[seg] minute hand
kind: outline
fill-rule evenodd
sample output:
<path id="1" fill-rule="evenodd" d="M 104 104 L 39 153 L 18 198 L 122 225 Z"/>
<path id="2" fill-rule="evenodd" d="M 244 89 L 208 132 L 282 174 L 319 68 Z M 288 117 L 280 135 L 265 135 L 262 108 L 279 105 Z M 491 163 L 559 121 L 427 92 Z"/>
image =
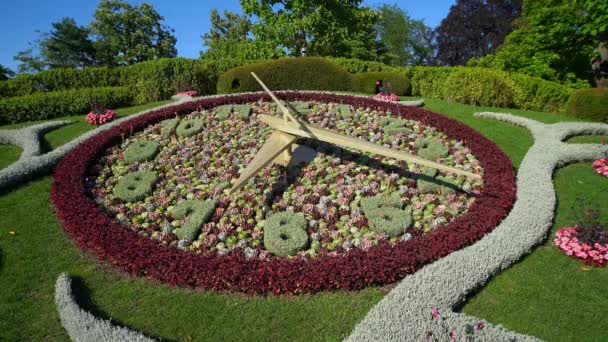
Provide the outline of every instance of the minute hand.
<path id="1" fill-rule="evenodd" d="M 261 115 L 261 121 L 267 124 L 274 129 L 297 136 L 315 139 L 342 146 L 387 157 L 437 169 L 478 179 L 482 177 L 480 175 L 471 173 L 463 170 L 448 166 L 413 155 L 409 153 L 389 148 L 360 139 L 340 134 L 301 122 L 302 129 L 290 124 L 278 118 L 267 115 Z"/>

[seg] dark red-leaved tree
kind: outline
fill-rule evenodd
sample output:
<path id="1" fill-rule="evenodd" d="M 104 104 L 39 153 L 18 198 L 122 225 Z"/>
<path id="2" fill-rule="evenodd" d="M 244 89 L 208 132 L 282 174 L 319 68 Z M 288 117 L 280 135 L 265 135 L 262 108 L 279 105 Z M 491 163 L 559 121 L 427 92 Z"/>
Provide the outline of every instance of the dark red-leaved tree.
<path id="1" fill-rule="evenodd" d="M 451 7 L 447 17 L 443 19 L 436 30 L 437 48 L 437 63 L 444 65 L 464 65 L 470 58 L 482 56 L 494 52 L 512 30 L 511 22 L 521 15 L 522 0 L 457 0 L 456 4 Z"/>

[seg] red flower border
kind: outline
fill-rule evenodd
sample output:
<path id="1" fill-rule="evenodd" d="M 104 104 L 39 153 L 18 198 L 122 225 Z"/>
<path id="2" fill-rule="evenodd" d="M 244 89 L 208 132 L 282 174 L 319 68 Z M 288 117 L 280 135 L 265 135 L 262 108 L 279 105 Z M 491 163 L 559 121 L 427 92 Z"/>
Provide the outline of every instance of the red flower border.
<path id="1" fill-rule="evenodd" d="M 450 136 L 464 142 L 479 159 L 484 170 L 484 188 L 466 214 L 422 237 L 415 237 L 408 241 L 401 241 L 392 247 L 384 243 L 365 252 L 356 248 L 344 256 L 328 257 L 309 260 L 274 258 L 270 260 L 246 259 L 240 252 L 222 256 L 212 253 L 198 255 L 163 245 L 139 235 L 113 220 L 86 195 L 84 181 L 88 168 L 105 149 L 120 142 L 122 137 L 177 114 L 185 115 L 198 108 L 208 108 L 220 105 L 257 101 L 262 98 L 269 102 L 267 95 L 253 94 L 209 98 L 157 110 L 129 120 L 82 143 L 63 159 L 56 168 L 50 197 L 55 211 L 67 234 L 82 248 L 117 268 L 134 276 L 144 276 L 170 285 L 242 292 L 253 294 L 318 292 L 324 290 L 342 288 L 352 290 L 360 289 L 372 284 L 385 284 L 394 282 L 430 263 L 473 243 L 492 230 L 508 214 L 515 200 L 515 177 L 511 161 L 494 143 L 467 126 L 445 117 L 422 109 L 360 97 L 323 93 L 281 92 L 281 98 L 291 101 L 297 100 L 348 103 L 356 107 L 366 107 L 389 110 L 394 114 L 433 126 Z"/>

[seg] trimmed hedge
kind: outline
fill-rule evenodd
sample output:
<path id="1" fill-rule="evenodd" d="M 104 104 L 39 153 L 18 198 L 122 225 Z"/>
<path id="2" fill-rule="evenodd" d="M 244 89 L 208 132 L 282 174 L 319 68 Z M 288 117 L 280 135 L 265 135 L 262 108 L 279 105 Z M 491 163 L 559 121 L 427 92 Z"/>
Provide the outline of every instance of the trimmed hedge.
<path id="1" fill-rule="evenodd" d="M 581 89 L 576 91 L 571 95 L 567 105 L 567 113 L 582 119 L 593 121 L 608 123 L 608 88 L 594 88 L 590 89 Z"/>
<path id="2" fill-rule="evenodd" d="M 85 114 L 91 110 L 91 104 L 95 102 L 100 103 L 109 108 L 113 108 L 132 105 L 134 99 L 126 87 L 107 87 L 105 88 L 87 88 L 54 92 L 43 93 L 39 93 L 23 96 L 0 99 L 0 124 L 14 123 L 35 120 L 41 120 L 64 116 Z"/>
<path id="3" fill-rule="evenodd" d="M 296 57 L 271 60 L 251 65 L 234 68 L 229 70 L 220 76 L 217 86 L 217 93 L 236 93 L 263 90 L 250 73 L 254 71 L 270 89 L 311 90 L 350 90 L 350 78 L 348 73 L 341 67 L 327 59 L 318 57 Z"/>
<path id="4" fill-rule="evenodd" d="M 327 58 L 333 62 L 345 69 L 347 72 L 352 73 L 376 72 L 385 71 L 389 72 L 392 71 L 399 71 L 400 68 L 387 65 L 380 62 L 359 60 L 360 59 L 352 59 L 341 57 L 334 58 L 332 57 Z"/>
<path id="5" fill-rule="evenodd" d="M 358 92 L 369 93 L 373 94 L 375 91 L 375 80 L 382 80 L 385 88 L 389 82 L 397 95 L 411 95 L 411 81 L 405 72 L 401 71 L 396 71 L 392 72 L 386 71 L 380 72 L 367 72 L 354 74 L 352 75 L 351 90 Z"/>

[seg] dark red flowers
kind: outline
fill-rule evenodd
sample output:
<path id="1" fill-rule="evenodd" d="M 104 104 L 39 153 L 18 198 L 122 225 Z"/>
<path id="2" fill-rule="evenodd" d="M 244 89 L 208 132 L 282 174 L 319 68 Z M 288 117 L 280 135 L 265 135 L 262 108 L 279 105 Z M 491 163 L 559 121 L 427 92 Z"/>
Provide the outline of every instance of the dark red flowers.
<path id="1" fill-rule="evenodd" d="M 269 260 L 247 259 L 239 253 L 222 256 L 212 253 L 197 255 L 174 248 L 160 245 L 156 242 L 143 237 L 117 223 L 86 196 L 84 182 L 87 169 L 104 149 L 120 142 L 122 137 L 177 114 L 187 114 L 200 107 L 207 108 L 230 103 L 254 102 L 262 98 L 270 100 L 267 96 L 258 94 L 210 98 L 158 110 L 125 122 L 82 143 L 61 161 L 55 170 L 51 201 L 66 233 L 82 248 L 133 276 L 144 276 L 173 285 L 264 294 L 315 292 L 335 288 L 360 289 L 369 285 L 391 283 L 450 253 L 473 243 L 490 231 L 509 213 L 515 198 L 515 176 L 510 160 L 495 144 L 469 127 L 437 114 L 420 109 L 359 97 L 320 93 L 283 92 L 279 97 L 291 101 L 297 100 L 348 103 L 356 107 L 372 107 L 390 111 L 395 114 L 433 126 L 468 146 L 481 162 L 484 169 L 484 188 L 468 212 L 446 226 L 440 227 L 426 235 L 399 242 L 393 248 L 386 243 L 372 248 L 366 252 L 356 249 L 343 256 L 332 257 L 328 256 L 305 261 L 276 258 Z"/>

